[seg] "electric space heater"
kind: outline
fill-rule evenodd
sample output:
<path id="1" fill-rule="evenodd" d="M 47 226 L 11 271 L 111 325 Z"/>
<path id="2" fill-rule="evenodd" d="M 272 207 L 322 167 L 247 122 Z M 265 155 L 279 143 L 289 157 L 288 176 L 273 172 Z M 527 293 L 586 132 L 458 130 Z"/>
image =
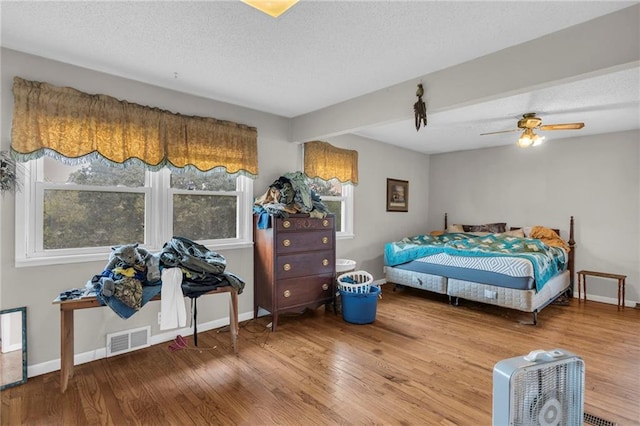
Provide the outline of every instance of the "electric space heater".
<path id="1" fill-rule="evenodd" d="M 549 350 L 535 350 L 525 356 L 511 358 L 500 361 L 494 366 L 493 377 L 493 426 L 583 426 L 584 394 L 584 362 L 579 356 L 562 349 Z"/>

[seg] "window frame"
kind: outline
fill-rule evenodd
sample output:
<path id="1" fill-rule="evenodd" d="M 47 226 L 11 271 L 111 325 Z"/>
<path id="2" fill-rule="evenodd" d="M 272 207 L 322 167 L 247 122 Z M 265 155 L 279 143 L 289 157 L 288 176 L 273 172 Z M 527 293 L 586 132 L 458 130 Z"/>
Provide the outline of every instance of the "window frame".
<path id="1" fill-rule="evenodd" d="M 354 223 L 354 186 L 351 184 L 347 184 L 341 183 L 342 191 L 342 196 L 337 196 L 319 195 L 322 201 L 340 201 L 342 210 L 341 213 L 341 217 L 343 230 L 336 230 L 336 239 L 347 239 L 355 237 L 353 225 Z"/>
<path id="2" fill-rule="evenodd" d="M 236 191 L 186 191 L 170 188 L 171 170 L 164 168 L 158 171 L 145 171 L 145 186 L 136 188 L 109 186 L 70 185 L 44 182 L 44 165 L 43 158 L 24 163 L 19 169 L 20 179 L 24 183 L 22 190 L 16 192 L 15 205 L 15 267 L 39 266 L 97 261 L 106 261 L 111 250 L 110 246 L 43 250 L 43 204 L 44 191 L 48 189 L 76 189 L 84 191 L 141 193 L 145 194 L 145 205 L 144 244 L 139 243 L 152 252 L 160 251 L 165 242 L 172 238 L 173 209 L 173 194 L 185 192 L 209 195 L 237 196 L 236 228 L 237 238 L 197 241 L 213 250 L 232 249 L 251 247 L 253 243 L 252 230 L 253 180 L 245 176 L 236 177 Z"/>

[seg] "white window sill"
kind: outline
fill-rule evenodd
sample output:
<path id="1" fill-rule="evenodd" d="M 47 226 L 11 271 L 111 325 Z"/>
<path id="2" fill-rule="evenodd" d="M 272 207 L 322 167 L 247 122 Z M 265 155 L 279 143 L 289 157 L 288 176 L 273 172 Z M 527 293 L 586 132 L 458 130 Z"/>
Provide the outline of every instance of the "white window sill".
<path id="1" fill-rule="evenodd" d="M 337 233 L 336 235 L 336 239 L 338 240 L 347 239 L 351 239 L 355 238 L 355 235 L 351 233 Z"/>

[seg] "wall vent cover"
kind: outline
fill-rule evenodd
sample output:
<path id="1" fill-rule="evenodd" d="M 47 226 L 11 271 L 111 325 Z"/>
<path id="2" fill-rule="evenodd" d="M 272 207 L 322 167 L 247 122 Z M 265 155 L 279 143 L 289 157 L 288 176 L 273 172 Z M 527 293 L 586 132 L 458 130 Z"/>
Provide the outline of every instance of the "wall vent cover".
<path id="1" fill-rule="evenodd" d="M 595 415 L 584 412 L 584 423 L 589 425 L 600 426 L 617 426 L 617 424 L 611 421 L 607 420 Z"/>
<path id="2" fill-rule="evenodd" d="M 106 356 L 108 357 L 132 351 L 150 346 L 150 326 L 108 334 L 106 335 Z"/>

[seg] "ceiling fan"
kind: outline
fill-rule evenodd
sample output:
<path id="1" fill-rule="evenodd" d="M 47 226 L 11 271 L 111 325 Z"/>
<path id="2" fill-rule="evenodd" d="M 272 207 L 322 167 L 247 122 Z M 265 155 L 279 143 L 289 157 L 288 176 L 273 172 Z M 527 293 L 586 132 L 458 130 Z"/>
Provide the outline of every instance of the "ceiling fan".
<path id="1" fill-rule="evenodd" d="M 525 148 L 531 146 L 536 146 L 541 144 L 544 140 L 544 136 L 540 136 L 535 133 L 534 129 L 543 131 L 554 130 L 578 130 L 584 128 L 584 123 L 570 123 L 556 124 L 542 125 L 542 118 L 537 117 L 535 113 L 526 113 L 517 123 L 517 129 L 485 133 L 480 134 L 482 135 L 486 135 L 520 131 L 520 129 L 524 129 L 524 131 L 517 142 L 518 146 Z"/>

